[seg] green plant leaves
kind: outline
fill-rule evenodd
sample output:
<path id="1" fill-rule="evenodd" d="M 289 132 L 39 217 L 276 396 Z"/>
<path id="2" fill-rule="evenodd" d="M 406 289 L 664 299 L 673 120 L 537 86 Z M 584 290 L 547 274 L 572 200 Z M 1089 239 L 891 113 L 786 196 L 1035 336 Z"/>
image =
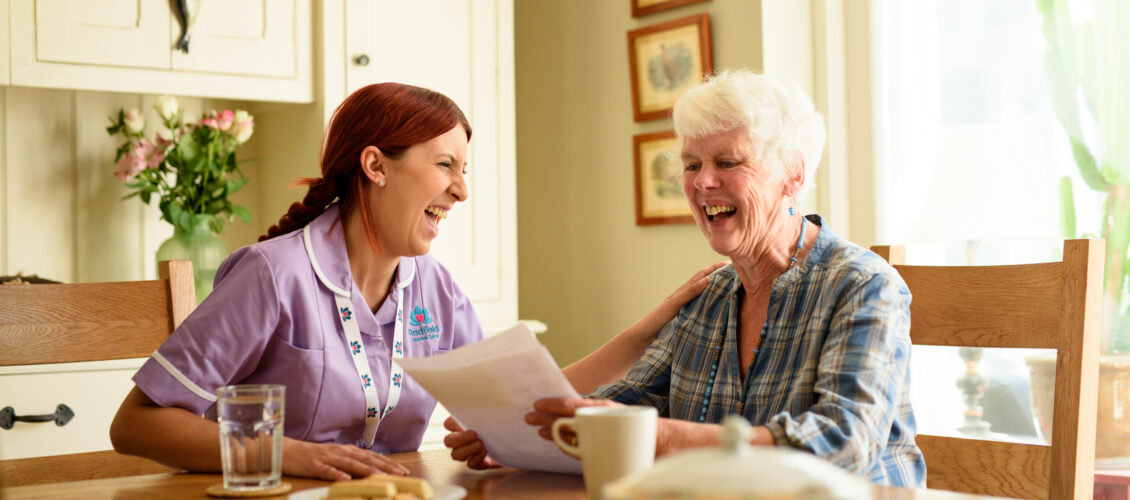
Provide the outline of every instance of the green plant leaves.
<path id="1" fill-rule="evenodd" d="M 1061 226 L 1064 231 L 1065 237 L 1069 239 L 1074 239 L 1076 232 L 1076 226 L 1075 205 L 1073 192 L 1072 179 L 1068 176 L 1064 176 L 1060 179 L 1059 186 L 1059 192 L 1061 204 Z"/>

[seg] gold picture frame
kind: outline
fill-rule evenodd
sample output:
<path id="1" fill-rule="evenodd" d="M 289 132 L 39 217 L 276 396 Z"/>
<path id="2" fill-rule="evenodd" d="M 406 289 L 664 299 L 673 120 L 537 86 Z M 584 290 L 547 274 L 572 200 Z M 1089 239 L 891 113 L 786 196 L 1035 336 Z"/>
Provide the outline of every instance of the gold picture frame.
<path id="1" fill-rule="evenodd" d="M 703 76 L 713 71 L 709 15 L 704 13 L 630 31 L 627 33 L 634 119 L 639 122 L 666 118 L 678 97 L 686 90 L 701 81 Z"/>
<path id="2" fill-rule="evenodd" d="M 694 223 L 694 218 L 682 192 L 681 167 L 673 157 L 676 145 L 675 135 L 673 131 L 650 133 L 633 135 L 633 175 L 635 190 L 636 224 L 641 226 L 663 224 L 679 224 Z"/>
<path id="3" fill-rule="evenodd" d="M 631 3 L 632 17 L 639 17 L 692 4 L 705 2 L 710 0 L 629 0 Z"/>

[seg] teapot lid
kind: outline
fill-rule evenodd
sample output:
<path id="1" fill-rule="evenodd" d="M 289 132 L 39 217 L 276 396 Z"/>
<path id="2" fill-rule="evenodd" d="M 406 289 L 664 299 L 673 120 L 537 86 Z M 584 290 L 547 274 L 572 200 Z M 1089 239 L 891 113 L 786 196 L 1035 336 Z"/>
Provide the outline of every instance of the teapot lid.
<path id="1" fill-rule="evenodd" d="M 605 498 L 615 500 L 650 498 L 675 499 L 712 498 L 759 498 L 852 499 L 869 498 L 871 489 L 869 482 L 811 454 L 785 447 L 754 447 L 750 445 L 750 425 L 742 416 L 732 415 L 724 420 L 719 436 L 722 446 L 682 451 L 657 460 L 651 469 L 627 476 L 606 486 L 603 491 Z"/>

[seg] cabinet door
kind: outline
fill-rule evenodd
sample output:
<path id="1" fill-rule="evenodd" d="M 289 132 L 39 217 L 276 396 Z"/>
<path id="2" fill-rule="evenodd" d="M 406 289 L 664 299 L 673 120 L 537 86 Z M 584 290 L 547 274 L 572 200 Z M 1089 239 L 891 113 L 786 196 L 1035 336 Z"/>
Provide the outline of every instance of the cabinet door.
<path id="1" fill-rule="evenodd" d="M 201 71 L 262 76 L 291 77 L 296 74 L 297 35 L 296 12 L 300 2 L 308 6 L 310 0 L 226 0 L 222 2 L 200 2 L 201 7 L 190 33 L 189 53 L 174 51 L 172 67 L 176 70 Z M 181 35 L 180 26 L 174 15 L 170 47 L 174 45 Z"/>
<path id="2" fill-rule="evenodd" d="M 469 148 L 469 202 L 457 204 L 440 226 L 440 234 L 431 244 L 431 252 L 452 272 L 459 286 L 471 299 L 487 331 L 510 327 L 517 319 L 517 289 L 514 138 L 513 41 L 512 1 L 506 0 L 346 0 L 346 53 L 350 60 L 346 74 L 347 92 L 371 83 L 394 81 L 427 87 L 451 97 L 467 115 L 474 132 Z M 362 55 L 368 64 L 357 62 Z"/>
<path id="3" fill-rule="evenodd" d="M 34 0 L 35 16 L 35 56 L 37 61 L 163 69 L 170 68 L 170 23 L 169 0 Z M 11 0 L 15 2 L 24 2 L 32 0 Z"/>

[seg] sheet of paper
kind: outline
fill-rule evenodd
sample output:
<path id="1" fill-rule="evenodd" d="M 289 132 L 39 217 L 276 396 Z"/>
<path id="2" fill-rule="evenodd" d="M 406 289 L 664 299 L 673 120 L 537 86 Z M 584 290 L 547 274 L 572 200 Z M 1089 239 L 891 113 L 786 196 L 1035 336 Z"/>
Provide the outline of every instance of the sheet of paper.
<path id="1" fill-rule="evenodd" d="M 569 473 L 581 473 L 580 461 L 560 451 L 554 443 L 541 438 L 536 427 L 525 424 L 524 415 L 532 410 L 532 403 L 539 398 L 578 396 L 547 351 L 524 325 L 520 324 L 502 333 L 434 357 L 396 359 L 398 364 L 449 411 L 464 427 L 474 430 L 483 441 L 491 457 L 506 466 L 522 469 Z"/>

